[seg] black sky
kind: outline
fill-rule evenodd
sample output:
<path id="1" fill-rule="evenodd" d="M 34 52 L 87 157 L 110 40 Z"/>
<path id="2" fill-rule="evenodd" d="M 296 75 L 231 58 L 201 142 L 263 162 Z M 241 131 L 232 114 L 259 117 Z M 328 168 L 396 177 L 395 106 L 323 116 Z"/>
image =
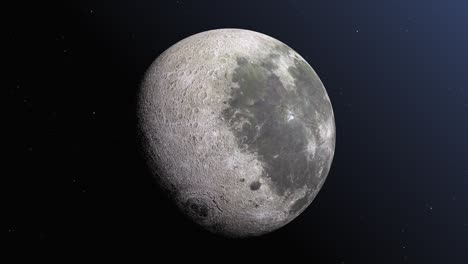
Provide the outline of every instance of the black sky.
<path id="1" fill-rule="evenodd" d="M 134 254 L 156 261 L 166 257 L 176 260 L 218 261 L 235 257 L 261 261 L 295 257 L 318 263 L 468 263 L 468 50 L 468 2 L 455 0 L 445 1 L 400 0 L 392 1 L 181 1 L 82 1 L 41 4 L 18 3 L 12 10 L 15 15 L 8 33 L 7 63 L 13 70 L 7 74 L 8 102 L 15 106 L 6 111 L 7 121 L 6 207 L 4 232 L 18 247 L 30 239 L 45 248 L 44 254 L 62 249 L 84 256 Z M 286 43 L 307 59 L 323 81 L 334 107 L 337 131 L 335 159 L 326 183 L 314 202 L 302 215 L 285 227 L 264 237 L 245 240 L 228 240 L 210 235 L 192 225 L 165 201 L 148 172 L 140 154 L 136 132 L 135 97 L 143 72 L 159 54 L 176 42 L 194 33 L 224 27 L 245 28 L 265 33 Z"/>

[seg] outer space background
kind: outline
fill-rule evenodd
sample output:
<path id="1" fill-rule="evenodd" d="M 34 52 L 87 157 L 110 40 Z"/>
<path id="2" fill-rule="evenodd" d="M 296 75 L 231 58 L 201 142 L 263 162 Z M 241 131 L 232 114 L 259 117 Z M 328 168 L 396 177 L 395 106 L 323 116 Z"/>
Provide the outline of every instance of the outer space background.
<path id="1" fill-rule="evenodd" d="M 3 232 L 13 246 L 20 250 L 29 240 L 40 247 L 41 255 L 52 256 L 62 253 L 69 258 L 98 256 L 117 258 L 123 255 L 143 257 L 155 262 L 168 258 L 174 261 L 225 262 L 229 260 L 261 261 L 302 259 L 310 263 L 468 263 L 468 2 L 455 0 L 439 1 L 406 0 L 384 1 L 357 0 L 353 1 L 192 1 L 70 1 L 29 4 L 20 2 L 3 12 L 15 15 L 6 31 L 8 73 L 7 102 L 15 107 L 6 111 L 6 151 L 8 155 L 5 166 Z M 289 45 L 308 61 L 321 78 L 332 101 L 336 120 L 337 136 L 335 157 L 327 181 L 315 200 L 305 212 L 285 227 L 263 237 L 235 240 L 213 236 L 190 223 L 167 202 L 150 175 L 141 156 L 136 135 L 136 94 L 142 75 L 153 60 L 169 46 L 190 35 L 207 30 L 226 27 L 249 29 L 270 35 Z"/>

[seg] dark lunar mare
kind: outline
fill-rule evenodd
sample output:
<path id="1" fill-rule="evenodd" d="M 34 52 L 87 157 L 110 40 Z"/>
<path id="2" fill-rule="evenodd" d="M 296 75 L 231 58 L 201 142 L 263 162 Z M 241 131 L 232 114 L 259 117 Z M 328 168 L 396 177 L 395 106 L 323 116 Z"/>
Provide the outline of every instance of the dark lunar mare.
<path id="1" fill-rule="evenodd" d="M 228 103 L 228 108 L 223 111 L 223 117 L 235 135 L 239 146 L 242 150 L 257 154 L 258 158 L 264 164 L 264 177 L 270 179 L 277 194 L 286 197 L 306 185 L 308 189 L 305 197 L 297 201 L 290 209 L 290 213 L 295 213 L 303 210 L 310 200 L 321 182 L 322 178 L 326 176 L 331 165 L 330 152 L 322 150 L 319 146 L 324 143 L 319 134 L 318 125 L 331 117 L 332 111 L 330 102 L 324 99 L 325 91 L 318 77 L 309 65 L 301 59 L 295 58 L 295 66 L 288 68 L 288 72 L 294 79 L 295 89 L 288 91 L 274 72 L 277 67 L 274 60 L 281 56 L 288 56 L 289 47 L 285 45 L 278 45 L 274 51 L 264 58 L 253 62 L 243 57 L 237 57 L 237 66 L 234 71 L 232 79 L 239 87 L 232 88 L 231 97 Z M 306 128 L 312 132 L 316 140 L 316 153 L 312 157 L 307 151 L 308 142 Z M 261 184 L 256 181 L 248 184 L 252 192 L 261 188 Z M 288 113 L 292 113 L 295 118 L 288 120 Z M 248 121 L 240 127 L 238 125 L 244 121 Z"/>

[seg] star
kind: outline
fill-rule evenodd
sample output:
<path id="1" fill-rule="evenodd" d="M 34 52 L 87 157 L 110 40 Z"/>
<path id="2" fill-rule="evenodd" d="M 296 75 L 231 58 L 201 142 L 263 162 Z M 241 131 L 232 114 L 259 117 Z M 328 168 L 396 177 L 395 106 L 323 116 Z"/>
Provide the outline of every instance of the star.
<path id="1" fill-rule="evenodd" d="M 429 204 L 426 204 L 427 209 L 431 211 L 433 210 L 433 206 Z"/>

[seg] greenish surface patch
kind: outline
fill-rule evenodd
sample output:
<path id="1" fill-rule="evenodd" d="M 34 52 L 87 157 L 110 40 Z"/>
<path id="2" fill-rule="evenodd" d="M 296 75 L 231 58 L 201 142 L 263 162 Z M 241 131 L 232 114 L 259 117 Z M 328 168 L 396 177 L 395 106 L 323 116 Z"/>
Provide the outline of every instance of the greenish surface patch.
<path id="1" fill-rule="evenodd" d="M 308 143 L 305 130 L 313 130 L 315 123 L 312 117 L 316 110 L 324 113 L 331 111 L 331 107 L 320 102 L 323 97 L 323 87 L 315 74 L 308 64 L 295 58 L 296 65 L 283 70 L 293 76 L 296 90 L 289 91 L 284 87 L 279 78 L 272 70 L 278 70 L 278 66 L 274 61 L 281 56 L 287 56 L 289 47 L 279 45 L 276 50 L 264 58 L 252 62 L 242 57 L 237 58 L 238 67 L 234 70 L 232 80 L 240 86 L 232 88 L 228 108 L 223 111 L 223 117 L 237 138 L 240 147 L 251 153 L 256 153 L 260 160 L 264 165 L 264 177 L 271 180 L 274 190 L 278 195 L 287 196 L 306 185 L 312 191 L 319 183 L 319 178 L 315 176 L 319 169 L 317 160 L 311 160 L 306 152 Z M 296 202 L 291 209 L 293 213 L 300 210 L 306 205 L 311 191 L 304 198 Z M 255 181 L 248 184 L 253 192 L 261 186 Z M 288 114 L 294 116 L 294 118 L 288 118 Z M 247 146 L 246 150 L 243 146 Z"/>
<path id="2" fill-rule="evenodd" d="M 331 108 L 326 105 L 322 105 L 329 103 L 322 100 L 325 94 L 325 89 L 313 89 L 313 87 L 321 87 L 323 86 L 311 67 L 304 61 L 300 60 L 295 60 L 295 67 L 288 67 L 288 72 L 293 76 L 295 85 L 300 96 L 303 96 L 311 99 L 311 101 L 317 103 L 317 110 L 325 110 L 329 112 Z"/>
<path id="3" fill-rule="evenodd" d="M 249 63 L 247 61 L 245 58 L 238 58 L 237 62 L 239 66 L 238 69 L 234 75 L 232 81 L 239 84 L 240 87 L 250 87 L 247 89 L 241 89 L 238 96 L 232 98 L 232 103 L 236 105 L 248 105 L 252 103 L 252 99 L 260 99 L 264 97 L 265 89 L 257 89 L 254 87 L 261 87 L 265 84 L 268 77 L 267 73 L 265 71 L 263 66 Z"/>

